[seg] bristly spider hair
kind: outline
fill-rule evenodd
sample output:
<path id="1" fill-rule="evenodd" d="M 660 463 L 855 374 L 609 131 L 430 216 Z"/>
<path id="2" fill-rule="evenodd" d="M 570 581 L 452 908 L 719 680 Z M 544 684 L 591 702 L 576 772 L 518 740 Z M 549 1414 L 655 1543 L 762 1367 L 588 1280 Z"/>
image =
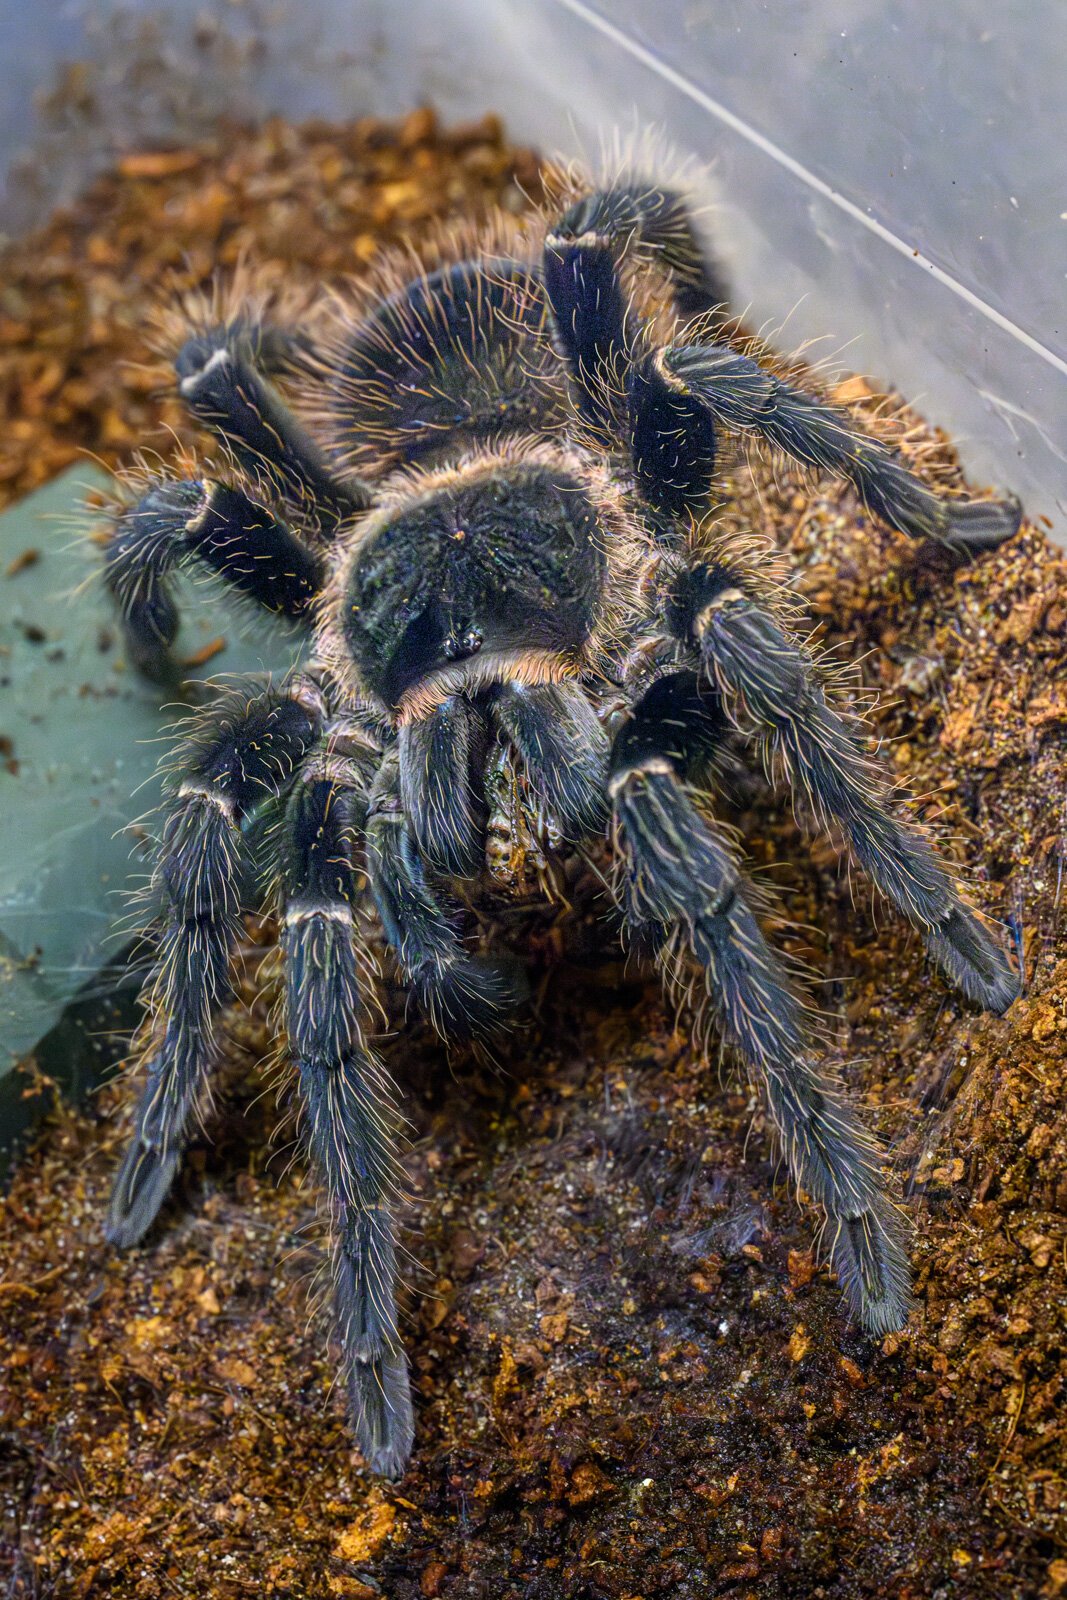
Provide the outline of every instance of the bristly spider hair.
<path id="1" fill-rule="evenodd" d="M 152 879 L 161 910 L 146 1083 L 110 1205 L 109 1240 L 130 1247 L 157 1218 L 205 1093 L 240 920 L 252 818 L 273 817 L 272 893 L 284 957 L 284 1022 L 332 1215 L 336 1314 L 353 1429 L 371 1469 L 396 1476 L 410 1457 L 414 1423 L 395 1295 L 396 1108 L 386 1073 L 372 1046 L 363 917 L 367 887 L 399 975 L 443 1036 L 494 1035 L 522 998 L 509 966 L 464 942 L 455 880 L 500 882 L 502 839 L 535 840 L 537 858 L 608 835 L 617 865 L 614 892 L 629 941 L 661 963 L 669 986 L 701 1001 L 693 1038 L 703 1040 L 707 1016 L 757 1079 L 795 1183 L 824 1214 L 826 1248 L 854 1315 L 874 1335 L 903 1325 L 910 1275 L 901 1227 L 874 1144 L 828 1067 L 784 961 L 767 942 L 730 833 L 714 819 L 713 782 L 726 743 L 754 736 L 819 820 L 842 833 L 854 860 L 921 936 L 932 958 L 968 999 L 999 1014 L 1019 992 L 1015 972 L 916 826 L 896 811 L 880 766 L 757 568 L 715 529 L 727 444 L 741 436 L 852 483 L 872 515 L 906 534 L 974 553 L 1017 531 L 1017 502 L 936 494 L 882 441 L 729 334 L 724 290 L 681 191 L 625 170 L 599 186 L 568 172 L 536 225 L 497 220 L 477 242 L 439 241 L 425 260 L 401 251 L 295 324 L 254 300 L 224 309 L 205 300 L 174 360 L 182 397 L 223 448 L 227 471 L 158 478 L 114 517 L 104 560 L 133 663 L 166 683 L 178 619 L 169 577 L 180 565 L 216 575 L 264 608 L 298 620 L 311 637 L 308 665 L 283 684 L 222 695 L 200 712 L 173 776 Z"/>

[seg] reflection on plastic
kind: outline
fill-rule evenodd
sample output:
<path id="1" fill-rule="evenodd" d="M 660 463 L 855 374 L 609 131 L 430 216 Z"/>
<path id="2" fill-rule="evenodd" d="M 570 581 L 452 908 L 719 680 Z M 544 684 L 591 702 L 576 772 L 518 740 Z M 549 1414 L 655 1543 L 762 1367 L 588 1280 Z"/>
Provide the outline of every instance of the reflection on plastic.
<path id="1" fill-rule="evenodd" d="M 654 8 L 634 0 L 457 0 L 445 7 L 427 0 L 307 0 L 297 8 L 251 0 L 240 8 L 197 0 L 83 0 L 73 8 L 9 8 L 0 22 L 0 167 L 28 142 L 35 88 L 55 84 L 59 63 L 85 56 L 95 63 L 93 120 L 78 140 L 69 108 L 47 147 L 46 177 L 63 167 L 66 189 L 116 145 L 195 135 L 219 109 L 235 115 L 391 115 L 429 98 L 450 118 L 499 109 L 513 134 L 548 149 L 595 145 L 606 128 L 659 123 L 680 148 L 712 164 L 722 252 L 732 269 L 738 303 L 788 347 L 819 338 L 821 354 L 897 388 L 955 437 L 976 480 L 1021 494 L 1031 515 L 1046 513 L 1067 533 L 1067 327 L 1067 201 L 1062 182 L 1067 102 L 1061 91 L 1067 12 L 1057 0 L 994 9 L 981 0 L 933 8 L 915 0 L 699 0 Z"/>

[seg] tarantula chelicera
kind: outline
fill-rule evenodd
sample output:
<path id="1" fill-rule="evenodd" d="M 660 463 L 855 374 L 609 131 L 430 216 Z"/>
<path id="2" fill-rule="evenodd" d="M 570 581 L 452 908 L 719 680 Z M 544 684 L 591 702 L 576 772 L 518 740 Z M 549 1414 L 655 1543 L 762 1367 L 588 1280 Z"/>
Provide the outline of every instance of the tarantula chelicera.
<path id="1" fill-rule="evenodd" d="M 724 742 L 753 736 L 921 938 L 934 960 L 971 1001 L 1001 1013 L 1019 989 L 1011 966 L 915 826 L 892 809 L 887 781 L 758 574 L 715 530 L 725 443 L 741 435 L 851 481 L 873 514 L 904 533 L 973 550 L 995 545 L 1019 526 L 1016 502 L 945 497 L 931 491 L 887 444 L 723 335 L 722 291 L 681 192 L 628 175 L 598 187 L 575 180 L 536 227 L 496 222 L 477 248 L 394 259 L 312 321 L 291 326 L 250 306 L 194 321 L 175 363 L 184 401 L 226 447 L 229 476 L 157 480 L 114 518 L 105 564 L 134 662 L 164 679 L 178 622 L 167 576 L 182 563 L 216 574 L 262 606 L 304 620 L 312 636 L 309 665 L 286 682 L 220 696 L 200 713 L 178 761 L 153 874 L 161 911 L 158 955 L 148 994 L 154 1026 L 134 1136 L 115 1183 L 107 1234 L 128 1247 L 149 1229 L 170 1187 L 205 1088 L 239 920 L 248 823 L 265 809 L 274 817 L 272 875 L 284 962 L 284 1016 L 310 1135 L 332 1207 L 337 1324 L 356 1440 L 373 1470 L 396 1475 L 411 1453 L 413 1417 L 395 1297 L 394 1201 L 399 1179 L 391 1088 L 369 1041 L 364 908 L 366 886 L 401 978 L 445 1036 L 494 1032 L 520 997 L 507 965 L 465 944 L 455 882 L 481 876 L 501 786 L 486 777 L 504 759 L 519 813 L 570 846 L 610 832 L 625 932 L 687 993 L 695 993 L 758 1080 L 795 1182 L 825 1214 L 827 1250 L 855 1315 L 876 1334 L 903 1324 L 910 1281 L 902 1233 L 873 1142 L 823 1063 L 783 961 L 766 941 L 732 841 L 713 815 L 712 781 Z"/>

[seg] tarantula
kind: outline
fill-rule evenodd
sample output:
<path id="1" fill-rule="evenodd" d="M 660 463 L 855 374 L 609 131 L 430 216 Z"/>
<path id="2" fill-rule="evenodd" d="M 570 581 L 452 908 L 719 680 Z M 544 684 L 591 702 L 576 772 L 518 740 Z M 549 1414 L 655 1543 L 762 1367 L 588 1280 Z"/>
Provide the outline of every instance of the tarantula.
<path id="1" fill-rule="evenodd" d="M 413 1417 L 395 1297 L 396 1117 L 388 1078 L 368 1039 L 366 885 L 400 976 L 441 1034 L 480 1038 L 495 1031 L 521 997 L 505 963 L 469 949 L 461 935 L 456 882 L 480 877 L 499 793 L 486 774 L 502 758 L 512 766 L 517 807 L 572 847 L 610 832 L 618 871 L 614 890 L 627 936 L 702 1004 L 757 1078 L 795 1182 L 825 1214 L 828 1253 L 854 1313 L 875 1334 L 903 1324 L 910 1280 L 901 1227 L 872 1141 L 823 1062 L 782 958 L 767 944 L 731 838 L 715 819 L 709 786 L 726 741 L 760 738 L 797 791 L 923 939 L 932 958 L 971 1001 L 1001 1013 L 1019 992 L 1013 968 L 914 825 L 893 812 L 887 781 L 760 576 L 716 531 L 724 444 L 741 435 L 851 481 L 872 513 L 897 530 L 975 551 L 1017 530 L 1016 502 L 940 497 L 840 410 L 723 338 L 723 291 L 682 192 L 629 174 L 599 187 L 576 180 L 535 227 L 495 223 L 477 248 L 395 259 L 342 296 L 325 319 L 288 325 L 251 307 L 198 317 L 174 363 L 184 401 L 226 449 L 228 474 L 157 480 L 113 519 L 105 564 L 133 661 L 163 680 L 178 622 L 167 575 L 184 563 L 215 574 L 264 607 L 302 621 L 311 633 L 310 664 L 286 682 L 221 695 L 201 712 L 177 761 L 153 875 L 161 912 L 146 1084 L 110 1205 L 108 1239 L 129 1247 L 151 1226 L 172 1183 L 207 1083 L 239 920 L 249 821 L 271 812 L 274 894 L 285 966 L 284 1022 L 332 1215 L 336 1314 L 354 1433 L 372 1470 L 397 1475 L 412 1450 Z"/>

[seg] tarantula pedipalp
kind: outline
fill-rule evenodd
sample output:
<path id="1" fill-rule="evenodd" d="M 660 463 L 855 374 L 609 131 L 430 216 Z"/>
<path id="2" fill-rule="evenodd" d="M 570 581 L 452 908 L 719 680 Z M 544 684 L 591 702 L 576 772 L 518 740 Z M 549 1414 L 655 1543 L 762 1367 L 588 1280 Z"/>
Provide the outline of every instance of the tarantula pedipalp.
<path id="1" fill-rule="evenodd" d="M 720 447 L 738 432 L 850 479 L 876 514 L 905 532 L 974 548 L 996 543 L 1019 525 L 1015 502 L 940 498 L 846 415 L 713 335 L 721 292 L 678 193 L 631 176 L 576 191 L 537 236 L 493 231 L 482 251 L 376 280 L 326 337 L 237 314 L 196 326 L 175 362 L 183 396 L 235 462 L 232 484 L 202 477 L 158 482 L 115 518 L 105 564 L 134 661 L 165 679 L 177 618 L 166 575 L 183 562 L 217 574 L 260 603 L 310 624 L 311 665 L 286 684 L 220 697 L 202 713 L 178 761 L 154 873 L 163 929 L 149 998 L 156 1025 L 134 1137 L 115 1183 L 107 1232 L 119 1246 L 138 1241 L 160 1211 L 205 1089 L 238 925 L 246 824 L 265 809 L 276 814 L 276 898 L 285 963 L 285 1025 L 333 1215 L 336 1310 L 355 1436 L 374 1470 L 400 1472 L 412 1447 L 413 1419 L 396 1307 L 393 1202 L 399 1178 L 390 1084 L 370 1044 L 358 905 L 364 875 L 401 976 L 442 1034 L 493 1032 L 518 999 L 506 966 L 463 943 L 450 884 L 483 873 L 503 751 L 529 793 L 542 837 L 578 842 L 611 829 L 619 865 L 617 896 L 629 936 L 703 994 L 725 1037 L 757 1075 L 795 1180 L 826 1215 L 829 1252 L 855 1314 L 875 1333 L 899 1326 L 906 1315 L 908 1271 L 900 1226 L 871 1140 L 818 1056 L 802 1004 L 760 927 L 736 857 L 705 790 L 725 740 L 739 730 L 768 741 L 790 781 L 920 934 L 933 958 L 972 1001 L 1002 1012 L 1018 992 L 1011 966 L 915 827 L 892 811 L 886 782 L 757 575 L 714 531 Z M 664 297 L 697 322 L 664 337 Z M 305 421 L 298 421 L 277 385 L 295 387 Z"/>

